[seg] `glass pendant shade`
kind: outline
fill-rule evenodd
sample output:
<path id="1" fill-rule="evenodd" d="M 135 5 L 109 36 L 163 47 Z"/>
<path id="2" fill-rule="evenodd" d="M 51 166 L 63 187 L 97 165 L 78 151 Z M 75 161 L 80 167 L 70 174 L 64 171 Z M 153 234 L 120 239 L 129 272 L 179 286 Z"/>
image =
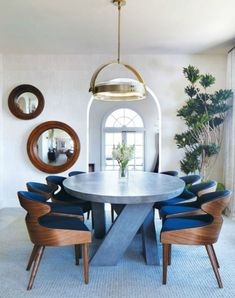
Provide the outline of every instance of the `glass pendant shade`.
<path id="1" fill-rule="evenodd" d="M 124 63 L 120 62 L 120 15 L 121 7 L 126 4 L 126 0 L 112 0 L 113 4 L 118 5 L 118 56 L 117 61 L 112 61 L 101 66 L 96 70 L 91 79 L 89 92 L 93 92 L 92 93 L 95 99 L 102 100 L 120 100 L 118 101 L 125 100 L 125 101 L 132 100 L 140 100 L 145 98 L 147 93 L 145 85 L 143 80 L 140 75 L 131 65 Z M 118 78 L 109 80 L 104 82 L 96 83 L 96 79 L 101 71 L 112 64 L 117 64 L 123 66 L 131 72 L 135 76 L 136 80 L 128 78 Z"/>
<path id="2" fill-rule="evenodd" d="M 114 61 L 104 65 L 97 69 L 92 78 L 90 86 L 90 90 L 93 94 L 94 98 L 98 100 L 114 100 L 118 101 L 125 100 L 125 101 L 132 100 L 140 100 L 146 98 L 146 88 L 144 83 L 138 72 L 131 66 L 127 64 L 119 63 L 129 69 L 135 76 L 136 80 L 128 78 L 120 78 L 109 80 L 104 82 L 96 83 L 96 80 L 100 72 L 106 67 L 117 62 Z"/>

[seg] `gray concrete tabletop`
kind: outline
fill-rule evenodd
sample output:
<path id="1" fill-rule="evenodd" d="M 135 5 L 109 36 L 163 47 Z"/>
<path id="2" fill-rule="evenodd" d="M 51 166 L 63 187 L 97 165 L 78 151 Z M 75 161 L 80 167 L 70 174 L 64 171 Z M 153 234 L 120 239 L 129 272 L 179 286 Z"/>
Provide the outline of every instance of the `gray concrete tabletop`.
<path id="1" fill-rule="evenodd" d="M 176 177 L 160 174 L 149 172 L 144 172 L 130 171 L 127 179 L 120 178 L 118 172 L 110 171 L 102 171 L 104 172 L 87 173 L 81 174 L 67 178 L 63 183 L 64 186 L 67 192 L 76 197 L 94 202 L 120 204 L 129 204 L 150 203 L 169 199 L 177 196 L 181 194 L 185 185 L 184 181 Z"/>

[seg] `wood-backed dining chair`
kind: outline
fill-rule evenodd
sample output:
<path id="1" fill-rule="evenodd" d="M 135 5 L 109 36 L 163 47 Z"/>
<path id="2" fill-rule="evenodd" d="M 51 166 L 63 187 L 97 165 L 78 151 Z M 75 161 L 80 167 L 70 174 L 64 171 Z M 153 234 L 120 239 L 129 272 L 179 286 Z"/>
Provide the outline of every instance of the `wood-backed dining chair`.
<path id="1" fill-rule="evenodd" d="M 178 171 L 174 171 L 170 170 L 172 171 L 166 171 L 160 172 L 160 174 L 169 175 L 169 176 L 173 176 L 177 177 L 178 175 Z"/>
<path id="2" fill-rule="evenodd" d="M 76 265 L 79 265 L 79 258 L 80 244 L 83 248 L 84 276 L 84 280 L 87 285 L 88 281 L 88 246 L 91 241 L 91 233 L 81 220 L 79 218 L 63 216 L 52 215 L 50 206 L 44 201 L 40 201 L 38 197 L 36 197 L 34 193 L 24 191 L 20 191 L 17 193 L 21 206 L 28 212 L 25 219 L 28 232 L 30 239 L 34 245 L 27 268 L 29 271 L 34 262 L 27 289 L 31 290 L 38 270 L 43 253 L 46 246 L 56 246 L 75 245 L 75 251 Z"/>
<path id="3" fill-rule="evenodd" d="M 203 182 L 196 184 L 191 185 L 187 190 L 186 187 L 180 196 L 167 200 L 155 203 L 154 207 L 158 209 L 162 209 L 165 206 L 172 206 L 177 205 L 177 206 L 190 201 L 195 200 L 200 196 L 205 193 L 216 191 L 217 183 L 216 181 L 206 181 L 208 182 Z"/>
<path id="4" fill-rule="evenodd" d="M 55 193 L 56 192 L 53 192 L 52 197 L 52 201 L 63 204 L 80 204 L 81 208 L 83 206 L 84 213 L 88 212 L 87 213 L 87 219 L 91 218 L 90 217 L 91 208 L 91 204 L 89 201 L 85 201 L 81 199 L 75 198 L 71 195 L 68 194 L 65 190 L 63 184 L 63 182 L 67 177 L 62 176 L 50 175 L 46 177 L 46 181 L 49 187 L 55 188 L 59 189 L 59 192 Z M 69 176 L 73 176 L 85 173 L 85 172 L 78 171 L 74 171 L 69 173 Z"/>
<path id="5" fill-rule="evenodd" d="M 77 175 L 86 173 L 87 172 L 79 171 L 72 171 L 68 173 L 69 178 L 70 177 L 75 176 Z"/>
<path id="6" fill-rule="evenodd" d="M 204 182 L 194 185 L 192 185 L 189 189 L 195 196 L 196 194 L 196 201 L 186 200 L 177 204 L 167 205 L 161 207 L 159 211 L 160 216 L 163 220 L 166 218 L 173 217 L 178 216 L 176 217 L 187 215 L 193 215 L 202 214 L 201 205 L 201 201 L 200 197 L 204 194 L 210 193 L 216 191 L 217 184 L 218 183 L 214 181 L 210 181 L 208 182 Z"/>
<path id="7" fill-rule="evenodd" d="M 202 182 L 201 181 L 201 176 L 199 175 L 187 175 L 185 176 L 181 176 L 180 179 L 184 181 L 186 186 L 187 187 L 188 187 L 196 183 Z"/>
<path id="8" fill-rule="evenodd" d="M 49 185 L 41 183 L 35 182 L 27 182 L 26 185 L 28 191 L 38 193 L 52 200 L 53 203 L 56 203 L 57 208 L 60 208 L 60 210 L 71 210 L 71 212 L 76 211 L 76 208 L 80 208 L 84 211 L 82 212 L 85 213 L 91 210 L 91 206 L 90 202 L 82 200 L 77 199 L 71 196 L 65 192 L 66 191 L 61 190 L 57 193 L 54 193 L 58 186 L 51 184 Z"/>
<path id="9" fill-rule="evenodd" d="M 227 190 L 222 191 L 216 191 L 211 193 L 205 194 L 201 196 L 201 208 L 204 214 L 191 216 L 168 218 L 164 221 L 161 233 L 161 239 L 163 250 L 163 284 L 166 284 L 167 280 L 167 267 L 171 262 L 171 248 L 172 244 L 197 245 L 204 245 L 206 249 L 213 269 L 219 286 L 221 288 L 223 287 L 221 278 L 219 272 L 219 265 L 213 246 L 213 244 L 217 242 L 219 236 L 223 221 L 221 214 L 228 204 L 231 196 L 231 192 Z"/>

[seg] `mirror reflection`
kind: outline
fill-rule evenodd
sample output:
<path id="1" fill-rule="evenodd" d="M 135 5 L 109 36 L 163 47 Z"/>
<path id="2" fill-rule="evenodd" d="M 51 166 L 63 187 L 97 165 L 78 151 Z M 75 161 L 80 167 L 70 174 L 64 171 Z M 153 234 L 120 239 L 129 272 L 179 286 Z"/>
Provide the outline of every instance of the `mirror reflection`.
<path id="1" fill-rule="evenodd" d="M 31 114 L 32 113 L 37 109 L 38 105 L 38 100 L 37 96 L 30 92 L 26 92 L 21 94 L 15 99 L 15 103 L 18 109 L 20 109 L 23 113 L 27 114 Z"/>
<path id="2" fill-rule="evenodd" d="M 51 165 L 56 166 L 62 165 L 68 162 L 69 159 L 71 159 L 74 153 L 74 143 L 72 139 L 68 133 L 61 129 L 53 128 L 47 130 L 41 134 L 37 142 L 37 154 L 41 161 L 42 161 L 47 164 Z"/>

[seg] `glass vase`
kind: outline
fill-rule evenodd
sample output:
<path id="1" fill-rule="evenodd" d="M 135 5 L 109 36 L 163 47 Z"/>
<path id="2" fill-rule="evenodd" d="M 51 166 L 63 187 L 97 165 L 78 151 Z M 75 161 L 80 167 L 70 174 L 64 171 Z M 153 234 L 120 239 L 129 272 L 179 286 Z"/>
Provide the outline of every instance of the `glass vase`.
<path id="1" fill-rule="evenodd" d="M 119 178 L 122 180 L 126 180 L 128 177 L 128 167 L 120 167 L 119 170 Z"/>

